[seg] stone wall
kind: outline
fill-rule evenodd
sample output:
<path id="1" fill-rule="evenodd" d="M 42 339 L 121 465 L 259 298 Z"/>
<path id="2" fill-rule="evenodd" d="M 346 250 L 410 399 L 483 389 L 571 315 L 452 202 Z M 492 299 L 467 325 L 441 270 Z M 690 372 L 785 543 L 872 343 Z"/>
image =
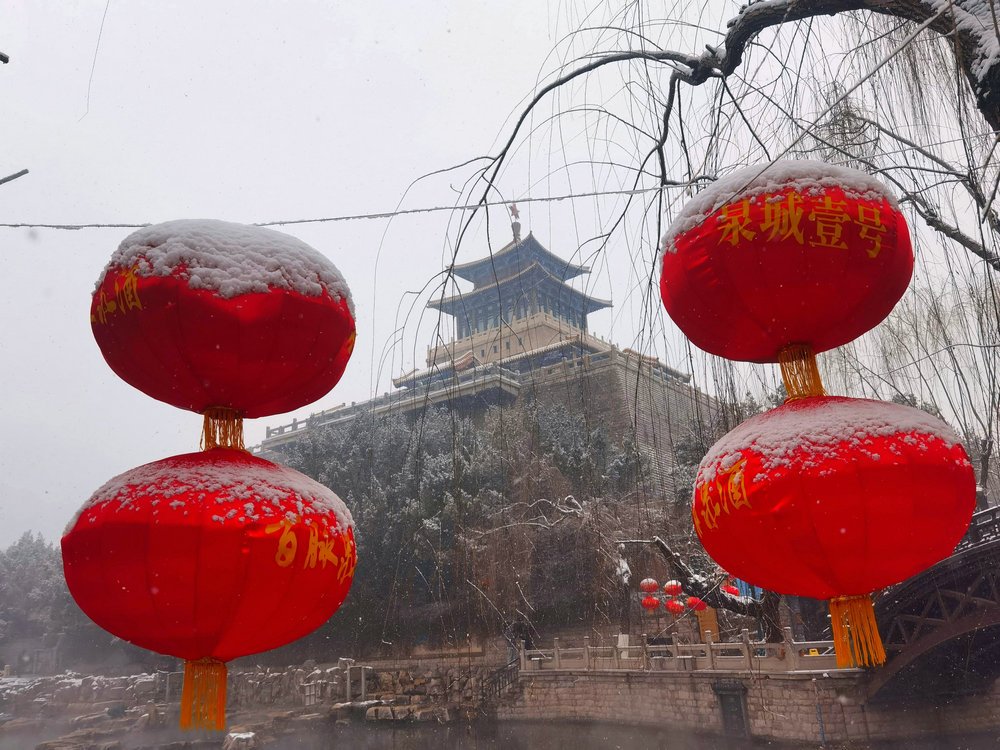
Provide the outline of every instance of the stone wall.
<path id="1" fill-rule="evenodd" d="M 751 675 L 747 673 L 702 672 L 689 673 L 566 671 L 522 674 L 519 688 L 497 708 L 498 718 L 513 720 L 543 720 L 558 719 L 617 722 L 716 734 L 738 734 L 741 722 L 749 735 L 756 738 L 814 743 L 857 743 L 878 740 L 966 734 L 1000 728 L 1000 687 L 984 695 L 955 697 L 933 702 L 893 704 L 864 701 L 864 675 L 858 672 L 794 673 L 783 675 Z M 722 704 L 735 702 L 746 707 L 742 722 L 731 715 L 728 727 Z"/>
<path id="2" fill-rule="evenodd" d="M 482 679 L 493 669 L 489 666 L 460 666 L 429 665 L 413 669 L 392 669 L 353 665 L 344 660 L 337 665 L 290 667 L 283 669 L 243 669 L 230 671 L 227 680 L 228 710 L 332 705 L 350 700 L 382 701 L 392 705 L 420 706 L 430 705 L 471 706 L 479 703 Z M 182 672 L 160 672 L 119 677 L 87 676 L 71 673 L 50 677 L 0 678 L 0 712 L 19 717 L 102 710 L 113 704 L 127 707 L 140 706 L 150 702 L 168 706 L 179 705 L 183 678 Z M 365 677 L 362 696 L 362 671 Z"/>

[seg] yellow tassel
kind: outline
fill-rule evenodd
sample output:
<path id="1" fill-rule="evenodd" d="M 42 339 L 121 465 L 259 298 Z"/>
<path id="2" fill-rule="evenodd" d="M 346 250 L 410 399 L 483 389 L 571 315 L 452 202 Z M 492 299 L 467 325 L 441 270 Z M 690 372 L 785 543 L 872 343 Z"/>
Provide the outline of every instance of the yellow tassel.
<path id="1" fill-rule="evenodd" d="M 838 597 L 830 600 L 831 621 L 838 668 L 879 666 L 885 663 L 886 656 L 878 630 L 871 599 L 868 595 Z"/>
<path id="2" fill-rule="evenodd" d="M 206 658 L 195 661 L 189 660 L 185 662 L 185 669 L 181 700 L 180 728 L 186 730 L 195 728 L 204 729 L 224 730 L 225 726 L 226 693 L 227 685 L 227 669 L 225 663 L 211 658 Z"/>
<path id="3" fill-rule="evenodd" d="M 822 384 L 813 348 L 810 344 L 790 344 L 782 349 L 778 354 L 778 359 L 787 394 L 785 403 L 812 396 L 824 396 L 826 392 Z"/>
<path id="4" fill-rule="evenodd" d="M 208 407 L 203 413 L 204 418 L 201 445 L 202 450 L 208 450 L 219 447 L 241 450 L 246 450 L 244 445 L 242 412 L 226 407 Z"/>

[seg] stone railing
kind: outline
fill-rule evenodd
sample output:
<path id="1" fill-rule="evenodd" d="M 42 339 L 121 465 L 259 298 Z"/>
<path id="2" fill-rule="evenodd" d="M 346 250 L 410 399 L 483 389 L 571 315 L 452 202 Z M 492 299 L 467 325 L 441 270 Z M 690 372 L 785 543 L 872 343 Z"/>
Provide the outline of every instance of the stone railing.
<path id="1" fill-rule="evenodd" d="M 736 642 L 713 642 L 711 631 L 706 631 L 704 643 L 659 645 L 648 643 L 644 635 L 639 643 L 626 646 L 593 646 L 585 636 L 582 647 L 564 647 L 555 637 L 552 649 L 520 649 L 520 671 L 527 672 L 562 670 L 589 671 L 594 670 L 667 671 L 687 672 L 704 670 L 733 672 L 780 673 L 807 671 L 826 672 L 837 669 L 832 641 L 793 642 L 790 629 L 784 628 L 784 642 L 772 643 L 751 640 L 747 630 L 743 630 L 741 639 Z"/>

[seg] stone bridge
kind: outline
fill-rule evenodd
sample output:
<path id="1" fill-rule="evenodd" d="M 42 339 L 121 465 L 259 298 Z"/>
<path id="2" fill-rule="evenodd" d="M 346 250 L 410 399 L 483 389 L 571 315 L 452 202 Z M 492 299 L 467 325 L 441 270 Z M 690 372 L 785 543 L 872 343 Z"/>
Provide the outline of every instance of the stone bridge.
<path id="1" fill-rule="evenodd" d="M 896 700 L 924 696 L 958 696 L 987 691 L 1000 674 L 1000 507 L 976 512 L 965 537 L 951 556 L 926 571 L 884 592 L 875 602 L 875 609 L 888 659 L 886 665 L 872 673 L 868 685 L 868 697 L 879 700 Z"/>
<path id="2" fill-rule="evenodd" d="M 1000 569 L 1000 508 L 975 513 L 968 533 L 951 557 L 875 598 L 875 609 L 889 660 L 877 670 L 837 669 L 831 641 L 795 642 L 786 628 L 784 643 L 753 642 L 746 631 L 735 643 L 652 645 L 644 641 L 617 646 L 591 646 L 587 640 L 568 648 L 556 639 L 551 649 L 532 649 L 484 682 L 484 696 L 492 689 L 498 715 L 507 718 L 597 720 L 644 724 L 695 732 L 826 744 L 909 740 L 966 741 L 971 737 L 994 736 L 1000 722 Z"/>

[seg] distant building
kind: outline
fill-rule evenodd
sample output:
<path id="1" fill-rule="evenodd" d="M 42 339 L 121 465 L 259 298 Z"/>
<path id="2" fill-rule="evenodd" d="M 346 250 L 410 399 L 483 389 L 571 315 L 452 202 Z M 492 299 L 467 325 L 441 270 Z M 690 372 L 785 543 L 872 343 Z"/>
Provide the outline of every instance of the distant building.
<path id="1" fill-rule="evenodd" d="M 367 402 L 325 410 L 306 420 L 268 429 L 259 452 L 276 453 L 314 427 L 345 422 L 362 414 L 411 413 L 432 406 L 442 406 L 474 417 L 497 405 L 515 406 L 526 401 L 549 405 L 562 404 L 572 412 L 583 412 L 589 424 L 604 424 L 614 442 L 630 441 L 648 460 L 647 491 L 658 493 L 671 491 L 670 476 L 673 465 L 673 444 L 697 418 L 710 423 L 717 408 L 713 399 L 690 385 L 690 376 L 628 349 L 622 350 L 588 332 L 587 315 L 612 305 L 572 288 L 567 281 L 589 272 L 589 268 L 567 262 L 547 250 L 532 234 L 522 239 L 518 222 L 513 222 L 513 241 L 492 255 L 454 267 L 454 276 L 472 283 L 473 289 L 431 301 L 427 306 L 453 318 L 453 340 L 428 348 L 426 369 L 413 371 L 392 380 L 396 390 Z"/>

